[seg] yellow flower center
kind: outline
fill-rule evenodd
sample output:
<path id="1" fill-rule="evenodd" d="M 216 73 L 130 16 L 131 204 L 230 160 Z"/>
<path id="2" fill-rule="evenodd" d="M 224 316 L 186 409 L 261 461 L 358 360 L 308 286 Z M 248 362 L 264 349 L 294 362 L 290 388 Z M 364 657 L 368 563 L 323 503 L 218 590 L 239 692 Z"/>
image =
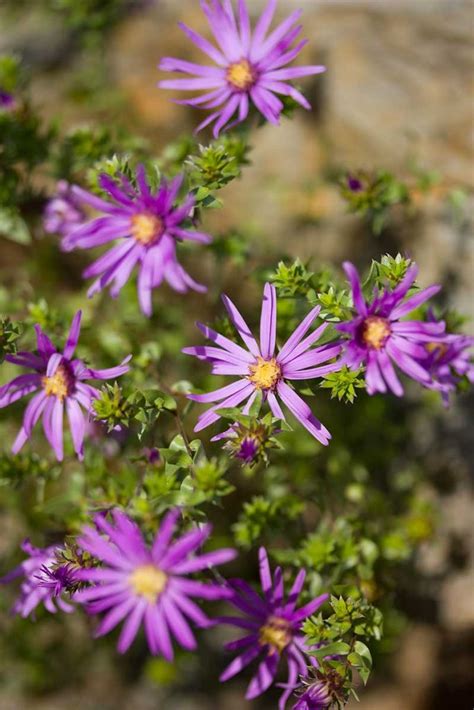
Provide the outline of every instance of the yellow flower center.
<path id="1" fill-rule="evenodd" d="M 49 377 L 45 375 L 42 379 L 42 385 L 46 395 L 49 396 L 55 396 L 61 400 L 68 396 L 71 388 L 71 377 L 64 365 L 59 365 L 54 375 Z"/>
<path id="2" fill-rule="evenodd" d="M 129 582 L 133 590 L 136 594 L 145 598 L 150 603 L 154 603 L 165 588 L 167 581 L 167 575 L 161 570 L 153 565 L 149 564 L 136 568 L 129 578 Z"/>
<path id="3" fill-rule="evenodd" d="M 444 356 L 448 350 L 448 346 L 444 343 L 440 342 L 431 342 L 426 344 L 426 349 L 430 354 L 434 354 L 436 360 L 440 360 Z"/>
<path id="4" fill-rule="evenodd" d="M 235 88 L 242 91 L 248 90 L 255 82 L 255 78 L 256 78 L 254 70 L 247 59 L 243 59 L 230 65 L 227 70 L 227 81 Z"/>
<path id="5" fill-rule="evenodd" d="M 262 645 L 270 645 L 270 655 L 274 653 L 281 653 L 292 640 L 292 633 L 290 623 L 284 619 L 277 617 L 270 617 L 265 625 L 260 628 L 259 635 L 259 643 Z"/>
<path id="6" fill-rule="evenodd" d="M 275 358 L 268 360 L 258 357 L 256 364 L 250 366 L 248 379 L 254 384 L 257 389 L 266 390 L 273 389 L 281 378 L 281 368 Z"/>
<path id="7" fill-rule="evenodd" d="M 385 318 L 377 316 L 369 316 L 364 322 L 362 328 L 362 340 L 368 347 L 379 350 L 384 346 L 387 339 L 390 336 L 391 332 L 389 321 Z"/>
<path id="8" fill-rule="evenodd" d="M 164 231 L 164 226 L 162 221 L 159 216 L 147 213 L 139 213 L 131 216 L 131 231 L 132 237 L 142 245 L 147 246 L 159 240 Z"/>

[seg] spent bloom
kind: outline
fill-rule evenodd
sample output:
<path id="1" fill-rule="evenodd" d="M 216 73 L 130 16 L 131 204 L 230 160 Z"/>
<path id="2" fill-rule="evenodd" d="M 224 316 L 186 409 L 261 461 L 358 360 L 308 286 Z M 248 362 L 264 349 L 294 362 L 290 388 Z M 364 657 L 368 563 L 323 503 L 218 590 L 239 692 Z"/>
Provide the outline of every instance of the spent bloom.
<path id="1" fill-rule="evenodd" d="M 139 165 L 136 175 L 137 188 L 122 174 L 118 175 L 119 184 L 106 174 L 102 174 L 99 179 L 100 186 L 108 196 L 107 201 L 76 186 L 73 187 L 73 195 L 82 203 L 102 213 L 67 234 L 62 243 L 63 250 L 71 250 L 76 248 L 87 249 L 118 241 L 113 247 L 84 270 L 84 278 L 97 277 L 87 293 L 91 296 L 109 286 L 112 297 L 116 297 L 129 278 L 134 268 L 138 266 L 138 295 L 141 308 L 145 315 L 150 316 L 152 312 L 152 291 L 165 280 L 177 292 L 184 293 L 190 288 L 202 292 L 206 291 L 205 287 L 195 282 L 177 261 L 176 248 L 177 242 L 184 240 L 207 244 L 212 240 L 209 235 L 189 228 L 188 222 L 192 216 L 195 202 L 193 195 L 188 195 L 180 205 L 175 204 L 184 178 L 181 174 L 168 183 L 164 178 L 154 195 L 148 183 L 144 167 Z"/>
<path id="2" fill-rule="evenodd" d="M 22 578 L 20 595 L 13 607 L 12 612 L 26 618 L 42 603 L 49 613 L 56 613 L 57 609 L 69 613 L 73 611 L 73 607 L 61 597 L 64 592 L 70 590 L 73 579 L 73 573 L 58 566 L 58 554 L 62 548 L 54 546 L 43 548 L 38 548 L 32 545 L 29 540 L 25 540 L 20 547 L 29 556 L 19 566 L 0 579 L 0 583 L 8 583 L 18 578 Z"/>
<path id="3" fill-rule="evenodd" d="M 75 600 L 85 604 L 89 614 L 106 613 L 96 632 L 97 636 L 105 635 L 124 620 L 117 648 L 123 654 L 130 646 L 142 624 L 151 653 L 163 655 L 168 661 L 173 659 L 172 636 L 184 649 L 195 650 L 196 642 L 188 620 L 200 627 L 209 626 L 210 620 L 191 598 L 220 599 L 225 595 L 225 589 L 214 583 L 208 584 L 189 578 L 189 575 L 232 560 L 236 554 L 233 549 L 221 549 L 199 555 L 195 553 L 210 535 L 211 525 L 189 531 L 176 540 L 171 541 L 180 511 L 175 509 L 166 515 L 150 548 L 146 544 L 139 527 L 117 508 L 113 513 L 113 524 L 102 515 L 95 516 L 96 528 L 86 527 L 78 541 L 81 548 L 103 563 L 101 567 L 82 570 L 78 573 L 81 580 L 93 585 L 76 593 Z"/>
<path id="4" fill-rule="evenodd" d="M 324 323 L 309 335 L 304 337 L 321 310 L 314 307 L 276 354 L 276 332 L 277 302 L 275 286 L 267 283 L 264 289 L 260 323 L 260 344 L 255 340 L 242 316 L 229 298 L 224 295 L 223 301 L 232 322 L 245 345 L 246 349 L 202 324 L 197 324 L 204 335 L 214 343 L 214 347 L 202 346 L 184 348 L 183 352 L 211 363 L 213 374 L 238 376 L 235 382 L 210 393 L 187 395 L 194 401 L 205 403 L 218 402 L 199 418 L 194 431 L 200 431 L 219 419 L 218 409 L 236 407 L 247 401 L 243 411 L 247 413 L 259 392 L 268 404 L 274 417 L 281 420 L 285 419 L 277 398 L 281 400 L 306 429 L 322 444 L 327 445 L 331 437 L 330 433 L 314 416 L 309 407 L 288 384 L 286 380 L 307 380 L 319 377 L 341 368 L 337 362 L 320 366 L 340 354 L 340 346 L 336 344 L 326 345 L 311 349 L 312 345 L 320 339 L 328 324 Z"/>
<path id="5" fill-rule="evenodd" d="M 64 236 L 84 222 L 85 218 L 85 213 L 79 201 L 72 192 L 72 186 L 64 180 L 60 180 L 57 185 L 56 194 L 47 202 L 44 213 L 43 220 L 43 225 L 46 232 Z"/>
<path id="6" fill-rule="evenodd" d="M 307 41 L 301 40 L 294 44 L 303 27 L 297 23 L 303 11 L 296 10 L 269 34 L 269 30 L 277 5 L 277 0 L 269 0 L 252 32 L 247 3 L 243 0 L 238 0 L 236 14 L 231 0 L 213 0 L 209 3 L 201 0 L 201 8 L 205 14 L 217 47 L 181 22 L 180 27 L 197 47 L 212 60 L 213 65 L 203 65 L 170 57 L 163 58 L 159 66 L 161 70 L 187 74 L 192 77 L 161 81 L 158 86 L 165 89 L 190 91 L 201 90 L 206 92 L 198 97 L 178 102 L 206 109 L 216 109 L 198 126 L 197 131 L 214 122 L 214 136 L 218 136 L 221 130 L 241 122 L 247 118 L 251 103 L 271 123 L 277 124 L 284 106 L 278 95 L 289 96 L 306 109 L 312 108 L 305 97 L 287 81 L 326 71 L 324 66 L 303 66 L 291 68 L 287 66 L 297 57 Z"/>
<path id="7" fill-rule="evenodd" d="M 272 579 L 267 553 L 264 548 L 260 548 L 259 555 L 260 576 L 262 591 L 261 595 L 257 593 L 243 580 L 230 580 L 229 585 L 233 592 L 228 601 L 245 616 L 221 617 L 220 621 L 246 631 L 246 636 L 226 644 L 226 649 L 240 652 L 220 676 L 220 681 L 226 681 L 242 671 L 249 664 L 257 658 L 261 659 L 258 668 L 247 689 L 246 699 L 253 699 L 267 690 L 274 682 L 281 658 L 286 661 L 288 668 L 288 680 L 279 703 L 280 710 L 284 709 L 288 698 L 298 685 L 298 676 L 307 674 L 308 659 L 305 655 L 309 649 L 305 646 L 305 637 L 301 630 L 304 620 L 313 614 L 328 598 L 327 594 L 322 595 L 300 608 L 296 608 L 298 598 L 302 590 L 306 574 L 305 569 L 299 572 L 287 598 L 284 597 L 283 575 L 281 568 L 277 568 Z"/>
<path id="8" fill-rule="evenodd" d="M 0 408 L 4 408 L 23 397 L 36 392 L 26 408 L 21 429 L 12 447 L 12 453 L 18 453 L 32 433 L 33 428 L 41 416 L 46 437 L 59 461 L 63 460 L 63 420 L 65 411 L 69 422 L 74 449 L 79 458 L 83 459 L 83 445 L 88 415 L 91 410 L 93 400 L 100 395 L 99 390 L 89 384 L 87 380 L 108 380 L 121 376 L 129 370 L 127 363 L 130 357 L 126 358 L 119 366 L 98 370 L 87 367 L 83 361 L 73 357 L 79 339 L 81 323 L 81 311 L 78 311 L 73 319 L 70 331 L 63 351 L 59 353 L 39 324 L 35 326 L 37 341 L 37 349 L 36 353 L 24 352 L 6 356 L 6 361 L 31 369 L 33 373 L 20 375 L 0 388 Z"/>
<path id="9" fill-rule="evenodd" d="M 426 355 L 425 347 L 428 342 L 444 340 L 444 322 L 426 322 L 402 319 L 423 304 L 440 290 L 440 286 L 434 285 L 424 289 L 405 299 L 418 274 L 418 267 L 412 264 L 402 281 L 392 290 L 387 288 L 380 292 L 376 289 L 371 303 L 367 302 L 363 296 L 361 282 L 356 268 L 350 262 L 344 262 L 344 269 L 351 285 L 354 307 L 357 313 L 353 319 L 336 327 L 349 336 L 342 362 L 352 368 L 358 368 L 365 363 L 367 392 L 371 395 L 377 392 L 386 392 L 388 387 L 396 396 L 402 396 L 403 388 L 398 378 L 393 364 L 397 365 L 405 374 L 426 386 L 430 386 L 431 376 L 422 362 Z"/>

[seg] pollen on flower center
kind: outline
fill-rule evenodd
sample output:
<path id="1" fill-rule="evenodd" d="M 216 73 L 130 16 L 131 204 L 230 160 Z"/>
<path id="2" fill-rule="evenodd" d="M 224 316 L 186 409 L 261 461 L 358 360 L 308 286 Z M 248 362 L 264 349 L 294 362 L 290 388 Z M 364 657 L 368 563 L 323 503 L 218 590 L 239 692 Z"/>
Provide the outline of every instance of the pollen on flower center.
<path id="1" fill-rule="evenodd" d="M 129 582 L 133 590 L 136 594 L 145 598 L 150 603 L 154 603 L 165 588 L 167 581 L 167 575 L 160 569 L 151 564 L 138 567 L 129 577 Z"/>
<path id="2" fill-rule="evenodd" d="M 362 325 L 362 330 L 361 334 L 363 342 L 369 347 L 374 349 L 379 350 L 383 347 L 391 332 L 389 321 L 385 318 L 378 316 L 370 316 L 365 319 Z"/>
<path id="3" fill-rule="evenodd" d="M 260 628 L 259 635 L 259 643 L 262 645 L 270 645 L 270 654 L 275 653 L 281 653 L 292 640 L 292 635 L 291 626 L 287 620 L 279 617 L 270 617 L 265 625 Z"/>
<path id="4" fill-rule="evenodd" d="M 150 245 L 158 241 L 164 232 L 164 227 L 162 219 L 158 216 L 144 212 L 142 213 L 137 213 L 131 217 L 131 234 L 134 239 L 144 246 Z"/>
<path id="5" fill-rule="evenodd" d="M 256 364 L 251 365 L 249 369 L 249 375 L 248 379 L 255 385 L 257 389 L 266 390 L 273 389 L 281 378 L 281 368 L 275 358 L 268 360 L 258 357 Z"/>
<path id="6" fill-rule="evenodd" d="M 227 81 L 236 89 L 240 91 L 245 91 L 251 88 L 255 82 L 256 78 L 255 70 L 247 59 L 243 59 L 230 65 L 227 70 Z"/>
<path id="7" fill-rule="evenodd" d="M 49 377 L 45 375 L 42 379 L 42 385 L 46 395 L 49 396 L 55 396 L 59 399 L 62 400 L 70 394 L 73 382 L 71 375 L 66 366 L 60 364 L 54 375 Z"/>

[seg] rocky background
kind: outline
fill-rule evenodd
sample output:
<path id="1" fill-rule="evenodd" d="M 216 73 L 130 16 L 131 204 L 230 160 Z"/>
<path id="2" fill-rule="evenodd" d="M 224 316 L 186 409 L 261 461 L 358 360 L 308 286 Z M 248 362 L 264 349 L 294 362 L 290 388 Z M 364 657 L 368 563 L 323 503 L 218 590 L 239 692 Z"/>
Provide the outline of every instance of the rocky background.
<path id="1" fill-rule="evenodd" d="M 472 316 L 473 244 L 472 240 L 473 138 L 473 2 L 458 0 L 280 0 L 281 11 L 305 6 L 305 34 L 310 40 L 302 62 L 327 64 L 327 74 L 305 80 L 305 89 L 315 108 L 314 113 L 299 112 L 294 120 L 259 130 L 252 162 L 241 181 L 234 182 L 223 194 L 226 209 L 216 212 L 207 228 L 218 232 L 238 225 L 243 213 L 255 240 L 281 244 L 282 251 L 318 262 L 340 262 L 342 258 L 369 258 L 391 250 L 406 251 L 422 264 L 421 275 L 423 283 L 441 280 L 452 284 L 455 305 Z M 93 53 L 77 51 L 74 35 L 66 35 L 54 15 L 45 16 L 36 0 L 19 3 L 15 13 L 3 11 L 0 0 L 0 52 L 13 50 L 23 57 L 33 75 L 33 99 L 48 119 L 59 114 L 66 128 L 79 122 L 116 120 L 147 137 L 156 149 L 197 125 L 196 111 L 169 102 L 170 93 L 156 90 L 159 57 L 170 54 L 200 61 L 199 52 L 186 42 L 177 25 L 178 18 L 206 33 L 197 0 L 148 0 L 111 30 L 103 46 Z M 406 630 L 389 661 L 383 661 L 368 690 L 361 692 L 360 710 L 471 710 L 473 702 L 474 589 L 469 461 L 473 461 L 466 421 L 469 404 L 468 397 L 429 426 L 418 421 L 420 451 L 431 451 L 443 518 L 435 542 L 420 553 L 419 565 L 432 581 L 422 598 L 411 599 L 409 579 L 401 584 L 408 621 Z M 387 168 L 404 179 L 415 167 L 440 174 L 439 186 L 421 199 L 423 211 L 401 225 L 393 242 L 390 234 L 368 241 L 358 218 L 349 215 L 330 176 L 342 168 Z M 0 697 L 0 710 L 129 710 L 161 709 L 158 687 L 146 679 L 131 687 L 114 668 L 91 668 L 89 684 L 79 693 L 24 700 L 19 696 Z M 204 679 L 201 693 L 176 698 L 172 710 L 238 710 L 246 706 L 239 681 L 222 688 L 218 697 L 207 697 Z M 454 220 L 442 195 L 456 187 L 468 193 L 461 217 Z M 260 0 L 249 0 L 256 14 L 264 3 Z M 442 445 L 449 433 L 449 446 Z"/>

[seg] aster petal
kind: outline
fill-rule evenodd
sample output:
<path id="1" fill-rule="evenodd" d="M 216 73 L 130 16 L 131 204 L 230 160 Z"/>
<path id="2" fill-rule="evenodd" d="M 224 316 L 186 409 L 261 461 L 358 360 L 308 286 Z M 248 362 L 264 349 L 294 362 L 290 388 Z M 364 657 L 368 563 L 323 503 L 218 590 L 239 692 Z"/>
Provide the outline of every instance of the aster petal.
<path id="1" fill-rule="evenodd" d="M 279 363 L 283 364 L 292 358 L 293 351 L 300 342 L 307 332 L 316 318 L 317 318 L 321 310 L 319 306 L 312 309 L 292 334 L 283 346 L 280 351 L 277 358 Z"/>
<path id="2" fill-rule="evenodd" d="M 230 353 L 241 361 L 247 364 L 250 364 L 254 362 L 254 357 L 246 350 L 226 337 L 218 333 L 207 326 L 197 321 L 196 325 L 206 338 L 213 342 L 224 350 Z"/>
<path id="3" fill-rule="evenodd" d="M 311 110 L 311 105 L 302 93 L 290 85 L 279 81 L 267 81 L 266 79 L 260 83 L 261 86 L 269 91 L 283 95 L 289 96 L 307 110 Z"/>
<path id="4" fill-rule="evenodd" d="M 128 355 L 122 362 L 120 365 L 111 368 L 101 369 L 95 369 L 87 368 L 82 376 L 84 379 L 88 378 L 102 380 L 114 379 L 121 376 L 129 371 L 130 369 L 127 363 L 132 359 L 132 355 Z"/>
<path id="5" fill-rule="evenodd" d="M 367 387 L 367 391 L 370 396 L 377 392 L 386 393 L 386 387 L 385 382 L 382 376 L 379 367 L 377 355 L 374 351 L 369 350 L 367 357 L 367 362 L 365 378 Z"/>
<path id="6" fill-rule="evenodd" d="M 210 525 L 205 525 L 200 529 L 194 529 L 181 536 L 178 541 L 169 547 L 164 556 L 161 558 L 160 565 L 164 570 L 172 569 L 175 564 L 181 561 L 203 544 L 208 537 L 212 529 Z"/>
<path id="7" fill-rule="evenodd" d="M 313 66 L 303 66 L 291 68 L 280 69 L 266 73 L 265 78 L 271 81 L 285 81 L 306 76 L 317 74 L 326 71 L 326 67 L 321 65 L 315 65 Z"/>
<path id="8" fill-rule="evenodd" d="M 408 268 L 405 276 L 398 286 L 392 291 L 393 304 L 397 303 L 400 300 L 404 297 L 410 288 L 413 284 L 418 274 L 418 265 L 414 264 Z"/>
<path id="9" fill-rule="evenodd" d="M 17 454 L 31 434 L 32 430 L 42 413 L 47 403 L 48 398 L 44 392 L 44 390 L 33 397 L 26 409 L 24 414 L 23 425 L 12 447 L 12 453 Z"/>
<path id="10" fill-rule="evenodd" d="M 17 377 L 2 387 L 0 389 L 0 408 L 3 408 L 16 401 L 26 395 L 37 389 L 41 386 L 42 377 L 38 374 L 25 374 Z"/>
<path id="11" fill-rule="evenodd" d="M 260 325 L 260 348 L 263 359 L 270 359 L 274 354 L 276 339 L 276 328 L 277 312 L 276 289 L 272 284 L 266 283 L 264 289 L 261 312 Z"/>
<path id="12" fill-rule="evenodd" d="M 198 78 L 184 79 L 184 78 L 160 81 L 158 85 L 160 89 L 170 89 L 184 91 L 189 91 L 220 88 L 222 85 L 222 80 L 218 77 L 202 77 Z"/>
<path id="13" fill-rule="evenodd" d="M 73 398 L 69 397 L 66 400 L 66 409 L 70 425 L 71 434 L 75 451 L 81 461 L 83 458 L 83 444 L 85 432 L 85 419 L 78 403 Z"/>
<path id="14" fill-rule="evenodd" d="M 393 333 L 390 339 L 391 339 L 392 343 L 399 349 L 409 355 L 415 359 L 422 359 L 426 358 L 426 348 L 416 342 L 412 342 L 404 337 L 401 337 Z"/>
<path id="15" fill-rule="evenodd" d="M 71 360 L 77 345 L 81 329 L 81 325 L 82 311 L 78 310 L 73 319 L 69 333 L 63 353 L 64 358 Z"/>
<path id="16" fill-rule="evenodd" d="M 180 610 L 183 613 L 190 619 L 200 628 L 207 628 L 212 623 L 200 608 L 192 601 L 182 594 L 173 594 L 168 588 L 168 595 L 172 598 L 173 602 Z"/>
<path id="17" fill-rule="evenodd" d="M 408 299 L 403 303 L 399 304 L 392 312 L 390 316 L 390 320 L 397 320 L 405 316 L 417 308 L 435 295 L 440 291 L 441 287 L 440 285 L 433 285 L 420 291 Z"/>
<path id="18" fill-rule="evenodd" d="M 245 697 L 248 700 L 257 697 L 266 691 L 272 684 L 275 678 L 279 661 L 279 653 L 273 653 L 260 662 L 256 675 L 252 679 L 249 684 Z"/>
<path id="19" fill-rule="evenodd" d="M 154 562 L 158 564 L 166 550 L 173 535 L 180 513 L 179 508 L 175 508 L 166 514 L 155 537 L 152 548 L 152 557 Z"/>
<path id="20" fill-rule="evenodd" d="M 303 28 L 301 24 L 293 28 L 279 44 L 266 56 L 259 62 L 259 68 L 268 71 L 276 70 L 292 62 L 300 53 L 309 40 L 304 39 L 299 42 L 293 48 L 289 49 Z"/>
<path id="21" fill-rule="evenodd" d="M 220 415 L 216 413 L 216 409 L 223 409 L 229 407 L 236 407 L 248 397 L 252 395 L 254 390 L 253 384 L 245 380 L 242 380 L 242 389 L 213 407 L 199 417 L 198 421 L 194 429 L 195 433 L 209 426 L 220 418 Z"/>
<path id="22" fill-rule="evenodd" d="M 294 24 L 299 20 L 302 14 L 302 10 L 298 9 L 289 15 L 283 22 L 279 24 L 262 44 L 258 49 L 253 43 L 252 52 L 252 59 L 257 61 L 267 54 L 272 51 L 275 46 L 280 42 L 291 29 Z"/>
<path id="23" fill-rule="evenodd" d="M 163 71 L 176 72 L 181 72 L 197 76 L 206 77 L 217 77 L 225 79 L 225 71 L 221 68 L 203 65 L 187 61 L 172 57 L 163 57 L 161 60 L 158 68 Z"/>
<path id="24" fill-rule="evenodd" d="M 272 413 L 275 418 L 285 421 L 285 417 L 283 411 L 282 411 L 277 399 L 274 394 L 271 390 L 267 395 L 267 400 Z"/>
<path id="25" fill-rule="evenodd" d="M 175 565 L 172 573 L 180 575 L 211 568 L 228 562 L 234 559 L 237 555 L 237 550 L 223 548 L 186 560 Z"/>
<path id="26" fill-rule="evenodd" d="M 32 353 L 22 351 L 18 351 L 15 355 L 6 355 L 5 360 L 13 364 L 41 371 L 44 371 L 45 367 L 45 362 L 43 358 Z"/>
<path id="27" fill-rule="evenodd" d="M 188 241 L 193 241 L 198 242 L 204 244 L 208 244 L 212 242 L 212 237 L 206 233 L 173 227 L 168 230 L 171 235 L 177 238 Z"/>
<path id="28" fill-rule="evenodd" d="M 118 641 L 117 648 L 119 652 L 123 654 L 128 650 L 135 638 L 138 632 L 138 630 L 142 622 L 147 605 L 146 599 L 140 599 L 136 604 L 124 624 Z"/>
<path id="29" fill-rule="evenodd" d="M 226 66 L 227 61 L 224 55 L 215 47 L 203 37 L 189 28 L 183 23 L 179 21 L 178 25 L 198 48 L 206 54 L 220 66 Z"/>
<path id="30" fill-rule="evenodd" d="M 284 367 L 284 376 L 286 377 L 299 371 L 309 367 L 313 367 L 321 363 L 326 362 L 338 356 L 342 350 L 341 345 L 338 344 L 331 347 L 325 346 L 311 350 L 290 360 L 287 360 Z"/>
<path id="31" fill-rule="evenodd" d="M 378 363 L 383 377 L 389 388 L 396 396 L 401 397 L 404 391 L 389 357 L 384 350 L 381 350 L 378 355 Z"/>
<path id="32" fill-rule="evenodd" d="M 169 626 L 172 633 L 181 646 L 188 650 L 195 650 L 197 645 L 193 634 L 187 622 L 179 609 L 167 594 L 163 594 L 161 600 L 161 604 Z"/>
<path id="33" fill-rule="evenodd" d="M 277 0 L 269 0 L 264 10 L 260 16 L 256 24 L 251 45 L 251 49 L 249 57 L 252 61 L 257 59 L 259 49 L 260 49 L 273 18 L 277 4 Z"/>
<path id="34" fill-rule="evenodd" d="M 136 247 L 138 246 L 134 240 L 127 240 L 116 245 L 97 259 L 84 270 L 82 274 L 84 278 L 96 277 L 104 273 L 117 266 L 125 256 L 133 250 L 138 254 L 141 253 L 141 249 Z"/>
<path id="35" fill-rule="evenodd" d="M 259 547 L 259 571 L 262 589 L 266 596 L 268 596 L 272 589 L 272 580 L 269 562 L 267 553 L 264 547 Z"/>
<path id="36" fill-rule="evenodd" d="M 47 365 L 46 374 L 47 377 L 53 377 L 56 372 L 63 359 L 63 355 L 60 353 L 54 353 L 50 358 Z"/>
<path id="37" fill-rule="evenodd" d="M 251 28 L 250 19 L 246 3 L 246 0 L 238 0 L 238 13 L 240 29 L 240 34 L 241 44 L 244 56 L 248 53 L 250 48 L 251 42 Z"/>
<path id="38" fill-rule="evenodd" d="M 343 268 L 349 281 L 351 287 L 354 306 L 360 315 L 366 317 L 368 312 L 367 309 L 367 305 L 362 293 L 362 288 L 360 278 L 357 270 L 353 264 L 349 262 L 343 262 Z"/>
<path id="39" fill-rule="evenodd" d="M 391 338 L 386 345 L 386 349 L 387 353 L 396 364 L 409 376 L 423 384 L 430 382 L 430 375 L 423 367 L 407 354 L 403 352 L 394 345 Z"/>
<path id="40" fill-rule="evenodd" d="M 222 300 L 231 320 L 243 341 L 247 346 L 250 352 L 256 357 L 262 356 L 261 355 L 259 348 L 246 322 L 232 301 L 225 295 L 223 295 Z"/>
<path id="41" fill-rule="evenodd" d="M 297 686 L 298 677 L 299 670 L 299 666 L 297 662 L 292 658 L 291 651 L 289 651 L 288 656 L 288 673 L 287 686 L 279 700 L 278 706 L 278 710 L 285 710 L 287 702 L 294 690 Z M 303 672 L 304 674 L 307 670 L 306 666 Z"/>
<path id="42" fill-rule="evenodd" d="M 223 109 L 219 118 L 216 122 L 213 129 L 213 134 L 214 138 L 218 138 L 221 130 L 222 130 L 232 117 L 238 108 L 240 104 L 240 95 L 235 93 L 229 100 L 226 105 Z"/>
<path id="43" fill-rule="evenodd" d="M 283 108 L 282 102 L 277 99 L 272 93 L 256 84 L 250 91 L 251 98 L 256 107 L 268 122 L 279 125 L 280 114 Z"/>
<path id="44" fill-rule="evenodd" d="M 321 595 L 314 599 L 310 602 L 293 613 L 292 618 L 292 623 L 297 624 L 301 622 L 310 616 L 314 614 L 316 610 L 325 603 L 330 596 L 326 593 Z"/>
<path id="45" fill-rule="evenodd" d="M 206 16 L 212 33 L 226 58 L 230 61 L 236 61 L 242 56 L 242 47 L 239 36 L 228 15 L 223 10 L 219 2 L 213 2 L 213 9 L 210 8 L 204 0 L 200 0 L 200 4 L 203 11 Z"/>
<path id="46" fill-rule="evenodd" d="M 253 634 L 228 642 L 224 645 L 225 649 L 229 651 L 237 651 L 242 649 L 250 645 L 254 646 L 258 644 L 258 634 Z"/>
<path id="47" fill-rule="evenodd" d="M 157 635 L 160 640 L 161 651 L 165 659 L 171 662 L 173 660 L 174 656 L 173 648 L 170 636 L 168 623 L 164 611 L 160 602 L 156 609 L 155 618 Z"/>
<path id="48" fill-rule="evenodd" d="M 102 199 L 78 186 L 73 185 L 71 189 L 72 195 L 78 199 L 79 201 L 88 205 L 99 212 L 104 212 L 110 214 L 117 214 L 119 211 L 116 205 L 114 205 Z"/>
<path id="49" fill-rule="evenodd" d="M 222 349 L 209 346 L 192 346 L 181 349 L 183 353 L 197 358 L 202 361 L 208 361 L 212 363 L 221 363 L 231 364 L 237 366 L 240 374 L 248 374 L 249 370 L 249 365 L 255 360 L 250 356 L 248 357 L 248 361 L 244 362 L 240 356 Z"/>
<path id="50" fill-rule="evenodd" d="M 293 612 L 299 596 L 302 590 L 306 576 L 306 570 L 301 569 L 298 574 L 289 593 L 286 604 L 284 608 L 285 614 L 289 614 Z"/>
<path id="51" fill-rule="evenodd" d="M 156 619 L 157 613 L 156 607 L 151 605 L 147 605 L 144 615 L 144 623 L 145 633 L 150 650 L 153 655 L 159 655 L 161 652 L 160 638 L 157 629 L 157 623 Z"/>
<path id="52" fill-rule="evenodd" d="M 248 385 L 245 380 L 238 380 L 233 383 L 209 393 L 198 395 L 200 394 L 193 394 L 187 395 L 187 398 L 193 401 L 204 403 L 218 402 L 240 391 L 243 387 Z"/>
<path id="53" fill-rule="evenodd" d="M 405 322 L 392 323 L 391 326 L 393 333 L 407 337 L 409 337 L 420 342 L 429 342 L 438 338 L 435 336 L 443 335 L 445 330 L 445 323 L 441 321 L 442 322 L 433 323 L 417 321 L 403 321 Z"/>
<path id="54" fill-rule="evenodd" d="M 328 445 L 331 435 L 324 425 L 313 415 L 308 405 L 285 383 L 282 380 L 278 385 L 277 389 L 278 393 L 283 401 L 292 413 L 313 436 L 324 445 Z"/>
<path id="55" fill-rule="evenodd" d="M 104 635 L 108 633 L 120 623 L 134 607 L 136 605 L 136 601 L 134 597 L 130 596 L 106 614 L 97 628 L 94 635 L 96 638 Z"/>
<path id="56" fill-rule="evenodd" d="M 41 356 L 49 360 L 52 354 L 56 353 L 56 349 L 49 338 L 42 330 L 40 326 L 37 323 L 34 327 L 36 333 L 37 343 L 37 348 Z"/>
<path id="57" fill-rule="evenodd" d="M 306 380 L 318 378 L 340 370 L 343 364 L 341 360 L 339 361 L 318 367 L 302 370 L 285 372 L 285 379 L 292 380 Z"/>
<path id="58" fill-rule="evenodd" d="M 261 652 L 261 648 L 257 643 L 249 649 L 245 651 L 239 656 L 236 657 L 226 668 L 221 674 L 219 678 L 220 682 L 225 682 L 239 673 L 257 657 Z"/>
<path id="59" fill-rule="evenodd" d="M 183 577 L 177 577 L 173 579 L 173 588 L 175 588 L 179 591 L 180 595 L 184 594 L 205 599 L 214 600 L 228 597 L 228 592 L 226 587 L 213 584 L 206 584 L 191 579 L 187 579 Z"/>

